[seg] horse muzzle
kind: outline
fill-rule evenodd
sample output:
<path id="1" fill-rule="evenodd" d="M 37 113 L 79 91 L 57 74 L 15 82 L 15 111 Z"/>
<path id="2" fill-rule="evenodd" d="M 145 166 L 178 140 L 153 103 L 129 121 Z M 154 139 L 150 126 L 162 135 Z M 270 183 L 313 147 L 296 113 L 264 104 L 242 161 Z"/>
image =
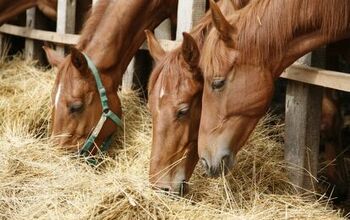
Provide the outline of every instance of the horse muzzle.
<path id="1" fill-rule="evenodd" d="M 189 187 L 188 183 L 184 180 L 182 182 L 173 187 L 169 186 L 164 186 L 166 185 L 160 186 L 154 186 L 155 189 L 160 190 L 158 191 L 167 195 L 174 195 L 182 197 L 188 193 L 189 191 Z"/>
<path id="2" fill-rule="evenodd" d="M 203 167 L 205 170 L 207 175 L 212 178 L 217 178 L 221 176 L 222 175 L 226 175 L 229 170 L 233 167 L 234 162 L 233 155 L 225 154 L 227 155 L 223 155 L 218 161 L 220 162 L 211 161 L 203 157 L 200 159 Z"/>

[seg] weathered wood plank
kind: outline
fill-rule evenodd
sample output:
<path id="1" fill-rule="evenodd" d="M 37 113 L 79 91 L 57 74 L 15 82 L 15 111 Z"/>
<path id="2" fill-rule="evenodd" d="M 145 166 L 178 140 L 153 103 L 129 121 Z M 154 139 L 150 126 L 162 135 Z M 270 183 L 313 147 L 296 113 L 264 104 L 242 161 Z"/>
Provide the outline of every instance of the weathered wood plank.
<path id="1" fill-rule="evenodd" d="M 125 90 L 131 89 L 133 84 L 133 78 L 135 70 L 135 58 L 133 58 L 129 64 L 126 71 L 123 76 L 122 81 L 122 89 Z"/>
<path id="2" fill-rule="evenodd" d="M 159 39 L 167 40 L 171 40 L 171 23 L 170 19 L 166 19 L 155 29 L 154 33 L 156 38 Z"/>
<path id="3" fill-rule="evenodd" d="M 61 44 L 74 45 L 78 42 L 80 35 L 74 34 L 60 34 L 55 32 L 40 30 L 30 29 L 23 27 L 13 25 L 5 24 L 4 25 L 0 27 L 0 33 L 1 33 L 18 36 L 33 39 L 44 41 L 53 42 L 51 43 Z M 180 45 L 180 42 L 168 40 L 164 40 L 160 39 L 160 43 L 165 50 L 171 50 Z M 144 44 L 139 48 L 147 50 L 148 49 L 146 44 Z"/>
<path id="4" fill-rule="evenodd" d="M 76 5 L 76 0 L 59 0 L 58 3 L 57 10 L 58 8 L 57 17 L 57 30 L 56 28 L 57 33 L 63 34 L 68 33 L 75 33 L 75 25 Z M 64 46 L 60 46 L 56 48 L 58 52 L 64 54 Z"/>
<path id="5" fill-rule="evenodd" d="M 178 6 L 177 25 L 176 39 L 178 40 L 182 40 L 183 36 L 182 35 L 183 32 L 189 32 L 192 28 L 192 27 L 196 25 L 200 19 L 205 13 L 206 5 L 206 0 L 179 0 Z"/>
<path id="6" fill-rule="evenodd" d="M 286 94 L 285 131 L 285 160 L 288 166 L 288 174 L 291 182 L 300 188 L 314 191 L 317 174 L 318 161 L 320 137 L 320 126 L 322 107 L 322 101 L 323 91 L 321 87 L 316 86 L 294 81 L 288 81 Z M 306 65 L 311 65 L 313 55 L 310 53 L 298 60 L 302 62 Z"/>
<path id="7" fill-rule="evenodd" d="M 289 168 L 288 172 L 291 182 L 297 186 L 311 190 L 315 190 L 315 182 L 317 175 L 318 154 L 319 150 L 320 130 L 321 108 L 322 92 L 322 88 L 317 86 L 304 84 L 304 83 L 293 81 L 289 81 L 287 86 L 286 105 L 286 110 L 285 121 L 286 125 L 285 130 L 285 159 Z"/>
<path id="8" fill-rule="evenodd" d="M 25 43 L 25 47 L 24 54 L 26 59 L 38 59 L 39 57 L 40 49 L 40 45 L 36 41 L 32 39 L 26 38 Z M 37 9 L 34 7 L 27 10 L 26 11 L 26 27 L 29 29 L 33 29 L 37 27 L 37 23 L 36 19 L 37 13 Z"/>
<path id="9" fill-rule="evenodd" d="M 7 40 L 6 35 L 2 34 L 0 34 L 0 60 L 3 57 L 7 55 L 9 48 Z"/>
<path id="10" fill-rule="evenodd" d="M 280 77 L 284 78 L 297 81 L 329 88 L 337 89 L 338 90 L 350 92 L 350 75 L 343 73 L 334 71 L 330 71 L 316 68 L 299 65 L 293 65 L 287 69 Z"/>
<path id="11" fill-rule="evenodd" d="M 350 92 L 350 75 L 339 72 L 326 70 L 304 66 L 302 65 L 294 64 L 287 69 L 281 76 L 283 78 L 289 79 L 310 84 L 317 85 L 338 90 Z M 6 34 L 18 36 L 50 42 L 60 44 L 74 45 L 77 43 L 80 36 L 75 34 L 63 34 L 47 31 L 31 29 L 26 28 L 13 25 L 4 24 L 0 28 L 0 36 Z M 179 41 L 159 40 L 162 47 L 166 50 L 171 50 L 178 46 L 181 43 Z M 143 44 L 139 49 L 148 49 L 146 44 Z"/>
<path id="12" fill-rule="evenodd" d="M 77 43 L 80 36 L 81 35 L 69 34 L 60 34 L 55 32 L 40 30 L 31 29 L 24 27 L 17 26 L 13 25 L 5 24 L 0 27 L 0 32 L 6 34 L 18 36 L 33 39 L 44 41 L 53 42 L 51 43 L 62 44 L 73 45 Z"/>
<path id="13" fill-rule="evenodd" d="M 27 10 L 26 11 L 26 27 L 30 29 L 36 28 L 35 27 L 35 20 L 36 8 L 31 8 Z M 34 59 L 34 40 L 30 39 L 26 39 L 25 42 L 25 49 L 24 54 L 26 59 Z"/>
<path id="14" fill-rule="evenodd" d="M 26 10 L 26 30 L 47 28 L 48 23 L 48 19 L 41 11 L 34 7 L 33 8 Z M 42 51 L 43 42 L 36 40 L 28 38 L 26 38 L 25 41 L 25 47 L 24 54 L 27 60 L 28 59 L 33 59 L 38 60 L 42 63 L 46 62 L 46 57 L 43 50 Z"/>

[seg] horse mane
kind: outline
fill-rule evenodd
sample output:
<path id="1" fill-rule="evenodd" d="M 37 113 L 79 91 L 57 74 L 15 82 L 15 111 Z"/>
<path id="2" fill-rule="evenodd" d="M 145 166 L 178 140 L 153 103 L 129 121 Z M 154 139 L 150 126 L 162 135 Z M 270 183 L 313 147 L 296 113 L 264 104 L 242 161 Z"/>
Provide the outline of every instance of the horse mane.
<path id="1" fill-rule="evenodd" d="M 153 73 L 150 77 L 148 87 L 148 93 L 151 94 L 155 85 L 157 81 L 157 80 L 161 80 L 162 86 L 167 88 L 171 86 L 175 88 L 179 88 L 179 87 L 183 81 L 183 79 L 187 78 L 184 73 L 183 68 L 185 64 L 181 53 L 181 48 L 176 48 L 176 49 L 172 51 L 167 53 L 165 57 L 157 64 L 153 71 Z M 167 73 L 165 74 L 160 74 L 162 73 Z"/>
<path id="2" fill-rule="evenodd" d="M 105 14 L 108 6 L 109 6 L 112 1 L 108 0 L 99 0 L 95 6 L 91 8 L 87 14 L 88 19 L 87 20 L 84 24 L 79 41 L 76 47 L 80 50 L 83 50 L 86 46 L 88 42 L 90 42 L 94 35 L 96 31 L 96 28 L 101 21 Z"/>
<path id="3" fill-rule="evenodd" d="M 236 45 L 237 49 L 241 52 L 243 60 L 250 60 L 255 58 L 259 62 L 270 62 L 265 58 L 277 57 L 281 57 L 285 51 L 287 44 L 292 39 L 307 33 L 319 31 L 328 37 L 334 37 L 350 28 L 350 0 L 317 0 L 319 1 L 310 0 L 253 0 L 250 5 L 241 11 L 241 16 L 238 20 L 238 31 Z M 229 21 L 234 23 L 236 18 L 232 17 Z"/>

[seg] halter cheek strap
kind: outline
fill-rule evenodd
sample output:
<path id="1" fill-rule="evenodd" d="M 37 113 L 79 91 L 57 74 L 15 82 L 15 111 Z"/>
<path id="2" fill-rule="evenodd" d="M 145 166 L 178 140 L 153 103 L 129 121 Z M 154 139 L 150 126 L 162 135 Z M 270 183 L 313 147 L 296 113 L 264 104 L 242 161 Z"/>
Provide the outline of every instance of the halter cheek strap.
<path id="1" fill-rule="evenodd" d="M 85 142 L 83 146 L 79 151 L 79 154 L 85 157 L 91 156 L 91 153 L 95 145 L 95 141 L 102 129 L 102 128 L 108 118 L 114 122 L 114 123 L 120 127 L 123 127 L 123 124 L 121 120 L 118 115 L 111 111 L 108 104 L 108 100 L 105 88 L 102 83 L 99 72 L 97 68 L 90 58 L 84 52 L 83 54 L 87 62 L 88 66 L 92 73 L 94 77 L 99 94 L 101 102 L 102 108 L 102 114 L 96 126 L 88 138 Z M 107 151 L 112 142 L 112 134 L 102 143 L 100 150 L 103 151 Z M 87 159 L 91 163 L 96 164 L 96 161 L 93 159 Z"/>

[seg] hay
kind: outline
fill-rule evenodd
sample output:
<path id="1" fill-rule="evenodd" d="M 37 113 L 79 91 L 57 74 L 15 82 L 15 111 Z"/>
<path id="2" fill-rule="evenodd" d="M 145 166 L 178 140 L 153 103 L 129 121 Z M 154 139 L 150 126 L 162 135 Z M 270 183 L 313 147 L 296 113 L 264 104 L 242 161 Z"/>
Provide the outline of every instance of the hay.
<path id="1" fill-rule="evenodd" d="M 280 124 L 272 126 L 267 123 L 274 119 L 267 117 L 262 121 L 249 142 L 239 154 L 237 163 L 231 174 L 221 179 L 209 179 L 204 176 L 202 170 L 198 166 L 191 182 L 191 191 L 184 199 L 162 194 L 150 189 L 148 181 L 148 172 L 151 137 L 151 121 L 148 111 L 138 98 L 136 92 L 128 91 L 121 93 L 124 111 L 125 131 L 119 133 L 112 153 L 104 158 L 104 162 L 97 168 L 91 167 L 71 153 L 61 150 L 53 145 L 48 138 L 50 111 L 50 92 L 54 77 L 54 71 L 36 68 L 33 62 L 23 60 L 15 56 L 11 61 L 3 61 L 0 65 L 0 211 L 1 219 L 159 219 L 212 219 L 216 218 L 247 219 L 341 219 L 341 211 L 333 210 L 326 199 L 315 200 L 312 195 L 297 196 L 294 189 L 288 182 L 284 171 L 283 154 L 280 141 L 283 128 Z"/>

